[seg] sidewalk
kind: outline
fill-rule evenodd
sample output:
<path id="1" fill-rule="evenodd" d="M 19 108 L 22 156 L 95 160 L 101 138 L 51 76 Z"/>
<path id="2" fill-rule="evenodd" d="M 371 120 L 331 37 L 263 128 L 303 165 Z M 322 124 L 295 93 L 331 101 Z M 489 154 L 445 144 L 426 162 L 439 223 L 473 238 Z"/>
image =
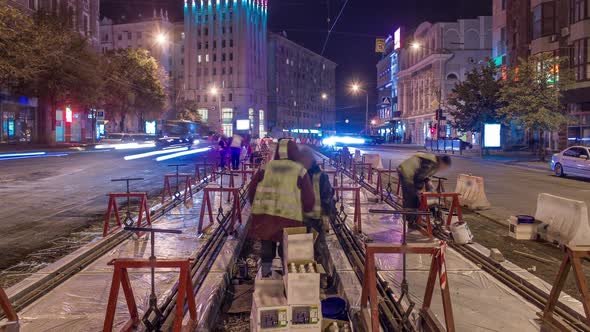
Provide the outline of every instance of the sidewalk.
<path id="1" fill-rule="evenodd" d="M 415 149 L 420 152 L 431 152 L 439 154 L 447 154 L 456 158 L 470 159 L 522 167 L 546 171 L 550 169 L 549 166 L 550 161 L 543 162 L 539 161 L 539 158 L 530 152 L 516 152 L 494 151 L 490 151 L 481 158 L 479 149 L 464 150 L 462 154 L 455 152 L 454 154 L 450 152 L 436 151 L 425 150 L 424 145 L 412 144 L 382 144 L 383 147 L 401 148 L 408 149 Z"/>
<path id="2" fill-rule="evenodd" d="M 65 151 L 81 151 L 93 149 L 97 143 L 62 143 L 57 145 L 41 144 L 0 144 L 0 153 L 19 152 L 42 151 L 62 152 Z"/>

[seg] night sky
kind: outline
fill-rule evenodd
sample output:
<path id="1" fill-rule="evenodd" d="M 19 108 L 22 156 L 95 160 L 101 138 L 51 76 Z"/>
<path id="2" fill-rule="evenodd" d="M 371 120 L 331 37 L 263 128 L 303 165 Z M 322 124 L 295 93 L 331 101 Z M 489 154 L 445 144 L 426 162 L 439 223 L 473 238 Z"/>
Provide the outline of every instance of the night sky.
<path id="1" fill-rule="evenodd" d="M 364 120 L 364 96 L 353 97 L 348 91 L 349 83 L 354 80 L 361 82 L 370 92 L 370 111 L 375 109 L 376 64 L 380 56 L 374 52 L 375 38 L 384 37 L 392 33 L 397 27 L 401 26 L 410 31 L 423 21 L 453 21 L 459 18 L 472 18 L 479 16 L 492 15 L 492 0 L 349 0 L 330 38 L 324 55 L 338 64 L 337 75 L 337 97 L 338 127 L 342 126 L 345 118 L 349 118 L 358 128 L 362 127 Z M 333 23 L 345 0 L 269 0 L 269 29 L 276 32 L 287 31 L 288 38 L 320 54 L 328 31 L 327 16 L 331 17 Z M 139 11 L 150 16 L 154 8 L 168 8 L 170 17 L 176 20 L 182 20 L 182 0 L 102 0 L 101 5 L 101 13 L 113 19 L 122 16 L 135 17 Z"/>

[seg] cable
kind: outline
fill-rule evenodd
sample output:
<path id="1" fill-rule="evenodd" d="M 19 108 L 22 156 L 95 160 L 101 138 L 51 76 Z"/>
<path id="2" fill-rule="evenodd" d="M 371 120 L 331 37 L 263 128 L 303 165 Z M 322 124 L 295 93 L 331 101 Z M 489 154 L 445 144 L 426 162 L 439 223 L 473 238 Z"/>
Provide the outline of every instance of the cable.
<path id="1" fill-rule="evenodd" d="M 346 1 L 342 7 L 336 19 L 333 24 L 329 30 L 321 52 L 320 55 L 323 56 L 328 42 L 332 31 L 338 22 L 349 0 L 346 0 Z"/>

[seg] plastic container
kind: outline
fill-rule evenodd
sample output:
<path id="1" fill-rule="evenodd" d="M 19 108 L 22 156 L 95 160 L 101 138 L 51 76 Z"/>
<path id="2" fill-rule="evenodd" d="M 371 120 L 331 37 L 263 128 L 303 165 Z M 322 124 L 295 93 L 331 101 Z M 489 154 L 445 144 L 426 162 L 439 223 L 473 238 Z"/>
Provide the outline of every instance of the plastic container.
<path id="1" fill-rule="evenodd" d="M 462 221 L 460 221 L 451 224 L 451 232 L 455 243 L 458 244 L 466 244 L 472 242 L 473 236 L 468 227 L 466 223 Z"/>
<path id="2" fill-rule="evenodd" d="M 518 215 L 516 216 L 518 224 L 531 224 L 535 223 L 535 219 L 533 216 L 525 215 Z"/>
<path id="3" fill-rule="evenodd" d="M 346 309 L 346 302 L 344 299 L 337 297 L 331 297 L 325 299 L 321 301 L 322 313 L 323 317 L 335 320 L 348 321 L 348 317 Z"/>

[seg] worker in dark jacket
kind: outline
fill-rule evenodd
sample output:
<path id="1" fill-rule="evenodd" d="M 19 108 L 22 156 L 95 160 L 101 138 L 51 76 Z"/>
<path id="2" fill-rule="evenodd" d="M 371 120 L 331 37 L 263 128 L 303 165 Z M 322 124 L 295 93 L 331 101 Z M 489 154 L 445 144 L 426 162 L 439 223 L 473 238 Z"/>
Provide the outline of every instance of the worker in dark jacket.
<path id="1" fill-rule="evenodd" d="M 432 154 L 424 153 L 417 153 L 400 164 L 397 169 L 401 184 L 403 199 L 403 205 L 404 209 L 417 209 L 419 206 L 419 192 L 423 189 L 427 179 L 439 171 L 443 171 L 451 166 L 451 160 L 449 156 L 436 156 Z M 407 220 L 411 223 L 415 221 L 415 217 L 410 216 Z"/>
<path id="2" fill-rule="evenodd" d="M 303 147 L 300 149 L 302 165 L 306 168 L 314 189 L 315 199 L 313 210 L 304 214 L 304 222 L 309 232 L 313 229 L 322 234 L 322 217 L 331 215 L 334 211 L 334 190 L 330 183 L 329 176 L 322 171 L 315 158 L 312 150 L 307 147 Z"/>

